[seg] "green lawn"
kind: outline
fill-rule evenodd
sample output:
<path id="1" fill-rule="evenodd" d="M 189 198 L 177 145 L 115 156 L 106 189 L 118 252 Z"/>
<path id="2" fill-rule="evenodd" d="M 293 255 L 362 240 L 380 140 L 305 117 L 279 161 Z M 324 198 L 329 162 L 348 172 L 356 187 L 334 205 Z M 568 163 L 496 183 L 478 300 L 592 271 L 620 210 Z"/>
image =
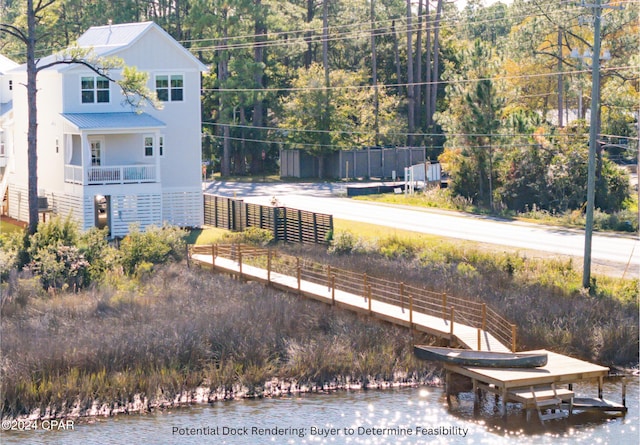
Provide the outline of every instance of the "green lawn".
<path id="1" fill-rule="evenodd" d="M 206 227 L 208 228 L 196 229 L 191 231 L 185 241 L 189 244 L 195 244 L 202 245 L 211 244 L 217 242 L 226 235 L 230 233 L 228 230 L 218 228 Z"/>
<path id="2" fill-rule="evenodd" d="M 16 232 L 21 232 L 23 229 L 19 226 L 6 221 L 7 220 L 1 219 L 0 220 L 0 234 L 6 234 Z"/>

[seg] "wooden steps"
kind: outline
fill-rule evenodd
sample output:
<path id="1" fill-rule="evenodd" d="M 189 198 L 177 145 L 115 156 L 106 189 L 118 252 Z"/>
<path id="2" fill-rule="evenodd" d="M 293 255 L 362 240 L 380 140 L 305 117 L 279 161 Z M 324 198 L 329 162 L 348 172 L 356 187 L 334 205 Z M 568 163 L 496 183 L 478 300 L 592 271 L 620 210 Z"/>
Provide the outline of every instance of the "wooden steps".
<path id="1" fill-rule="evenodd" d="M 567 389 L 556 389 L 555 385 L 553 382 L 550 386 L 531 386 L 527 388 L 513 389 L 509 391 L 508 395 L 510 399 L 522 403 L 527 413 L 527 421 L 529 421 L 533 409 L 535 409 L 541 422 L 557 419 L 567 418 L 572 409 L 574 392 Z M 569 404 L 569 412 L 562 411 L 562 405 L 566 400 Z"/>

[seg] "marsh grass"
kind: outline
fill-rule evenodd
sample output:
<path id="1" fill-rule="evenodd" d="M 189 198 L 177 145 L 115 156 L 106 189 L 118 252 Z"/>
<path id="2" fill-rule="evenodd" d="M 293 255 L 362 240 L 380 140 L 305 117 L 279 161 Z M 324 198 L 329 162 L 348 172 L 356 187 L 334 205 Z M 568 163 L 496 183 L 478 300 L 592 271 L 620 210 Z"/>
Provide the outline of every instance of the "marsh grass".
<path id="1" fill-rule="evenodd" d="M 497 252 L 464 243 L 457 243 L 417 236 L 413 238 L 396 233 L 386 238 L 364 239 L 352 233 L 345 237 L 338 231 L 334 240 L 344 243 L 339 251 L 292 245 L 287 247 L 288 253 L 312 258 L 316 261 L 338 267 L 409 284 L 487 304 L 517 326 L 519 350 L 545 348 L 607 365 L 638 366 L 638 292 L 639 280 L 597 276 L 589 293 L 581 288 L 581 275 L 571 260 L 528 258 L 516 252 Z M 368 246 L 365 250 L 356 246 Z"/>
<path id="2" fill-rule="evenodd" d="M 46 294 L 26 276 L 12 275 L 1 309 L 3 321 L 0 409 L 4 418 L 25 415 L 34 411 L 68 414 L 73 409 L 86 410 L 96 403 L 113 407 L 127 405 L 138 395 L 149 406 L 159 405 L 199 386 L 208 386 L 227 395 L 242 388 L 249 394 L 259 394 L 264 383 L 274 378 L 285 378 L 310 385 L 330 381 L 359 380 L 403 373 L 421 374 L 426 367 L 412 358 L 409 334 L 402 329 L 333 309 L 321 303 L 304 300 L 252 283 L 246 283 L 198 269 L 188 269 L 183 262 L 158 267 L 154 274 L 143 278 L 119 276 L 119 285 L 107 284 L 78 293 Z"/>

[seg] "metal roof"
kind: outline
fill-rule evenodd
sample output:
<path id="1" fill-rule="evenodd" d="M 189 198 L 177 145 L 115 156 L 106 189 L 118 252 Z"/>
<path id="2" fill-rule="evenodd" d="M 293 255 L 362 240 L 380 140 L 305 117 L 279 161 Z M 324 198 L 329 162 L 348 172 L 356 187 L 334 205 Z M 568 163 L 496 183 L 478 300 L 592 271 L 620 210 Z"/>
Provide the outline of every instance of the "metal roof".
<path id="1" fill-rule="evenodd" d="M 79 47 L 91 47 L 95 48 L 104 46 L 115 47 L 127 46 L 138 38 L 149 28 L 155 25 L 153 22 L 144 22 L 140 23 L 133 23 L 113 25 L 109 25 L 89 28 L 85 33 L 80 36 L 77 42 Z"/>
<path id="2" fill-rule="evenodd" d="M 0 103 L 0 116 L 2 116 L 4 115 L 13 109 L 13 101 L 9 101 L 5 103 Z"/>
<path id="3" fill-rule="evenodd" d="M 107 129 L 113 129 L 159 128 L 166 127 L 165 123 L 146 113 L 124 112 L 114 112 L 110 113 L 63 113 L 62 116 L 69 122 L 80 130 Z"/>
<path id="4" fill-rule="evenodd" d="M 161 27 L 156 23 L 149 21 L 140 23 L 131 23 L 94 27 L 90 28 L 77 39 L 77 46 L 81 48 L 90 48 L 93 56 L 104 57 L 116 55 L 122 50 L 131 46 L 146 33 L 154 29 L 159 32 L 160 36 L 180 50 L 202 71 L 208 71 L 208 68 Z M 54 64 L 50 69 L 64 71 L 73 68 L 76 64 L 55 64 L 65 59 L 65 50 L 38 60 L 37 65 L 41 67 L 50 64 Z M 13 70 L 17 72 L 26 71 L 26 63 Z"/>

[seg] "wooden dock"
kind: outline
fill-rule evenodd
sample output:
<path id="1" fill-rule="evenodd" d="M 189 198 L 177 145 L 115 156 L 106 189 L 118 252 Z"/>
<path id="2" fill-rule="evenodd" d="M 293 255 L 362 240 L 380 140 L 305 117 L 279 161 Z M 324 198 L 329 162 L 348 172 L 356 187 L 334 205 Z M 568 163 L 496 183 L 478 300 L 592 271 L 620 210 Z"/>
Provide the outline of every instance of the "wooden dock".
<path id="1" fill-rule="evenodd" d="M 260 282 L 275 288 L 383 320 L 446 340 L 449 344 L 477 350 L 503 352 L 516 352 L 516 328 L 483 304 L 425 290 L 353 272 L 315 263 L 271 250 L 239 245 L 212 245 L 208 246 L 190 246 L 189 260 L 204 268 L 229 274 L 248 280 Z M 471 379 L 476 402 L 480 403 L 482 391 L 494 394 L 502 399 L 501 412 L 506 417 L 507 403 L 520 403 L 527 411 L 527 418 L 535 409 L 541 421 L 562 417 L 562 410 L 568 406 L 569 415 L 574 410 L 597 410 L 613 412 L 626 412 L 624 383 L 621 405 L 602 398 L 603 382 L 610 372 L 608 368 L 549 351 L 527 351 L 548 354 L 548 362 L 543 368 L 512 369 L 465 367 L 446 364 L 447 378 L 447 401 L 452 394 L 450 380 L 453 373 Z M 598 380 L 598 399 L 576 398 L 572 388 L 572 384 L 587 380 Z"/>
<path id="2" fill-rule="evenodd" d="M 480 392 L 484 391 L 501 397 L 502 401 L 501 407 L 502 413 L 506 417 L 506 404 L 510 402 L 520 403 L 527 411 L 528 419 L 532 410 L 537 410 L 541 421 L 545 421 L 550 419 L 563 417 L 562 409 L 566 408 L 569 416 L 575 410 L 596 410 L 612 412 L 626 412 L 625 399 L 625 386 L 623 382 L 622 404 L 613 403 L 602 398 L 604 379 L 609 375 L 609 368 L 546 350 L 527 351 L 537 353 L 547 353 L 549 362 L 543 367 L 528 369 L 504 368 L 506 369 L 466 367 L 445 364 L 446 372 L 462 375 L 471 379 L 477 404 L 481 398 Z M 575 382 L 594 380 L 598 382 L 598 398 L 576 398 L 572 388 Z M 447 392 L 447 399 L 452 395 Z M 542 412 L 550 409 L 550 413 Z"/>
<path id="3" fill-rule="evenodd" d="M 428 291 L 399 283 L 395 283 L 369 276 L 339 269 L 324 265 L 314 264 L 265 249 L 259 249 L 248 246 L 192 246 L 189 259 L 206 268 L 235 275 L 248 280 L 260 282 L 285 291 L 294 293 L 359 313 L 367 314 L 385 321 L 444 339 L 452 345 L 459 345 L 465 348 L 488 351 L 507 352 L 512 350 L 490 331 L 490 327 L 498 324 L 503 328 L 501 336 L 515 347 L 515 327 L 499 317 L 484 305 L 470 301 L 466 302 L 445 294 L 430 295 Z M 260 256 L 266 267 L 254 266 L 248 259 Z M 476 326 L 471 325 L 467 320 L 476 318 Z M 280 262 L 280 266 L 276 267 L 276 257 Z M 290 273 L 285 273 L 288 265 Z"/>

